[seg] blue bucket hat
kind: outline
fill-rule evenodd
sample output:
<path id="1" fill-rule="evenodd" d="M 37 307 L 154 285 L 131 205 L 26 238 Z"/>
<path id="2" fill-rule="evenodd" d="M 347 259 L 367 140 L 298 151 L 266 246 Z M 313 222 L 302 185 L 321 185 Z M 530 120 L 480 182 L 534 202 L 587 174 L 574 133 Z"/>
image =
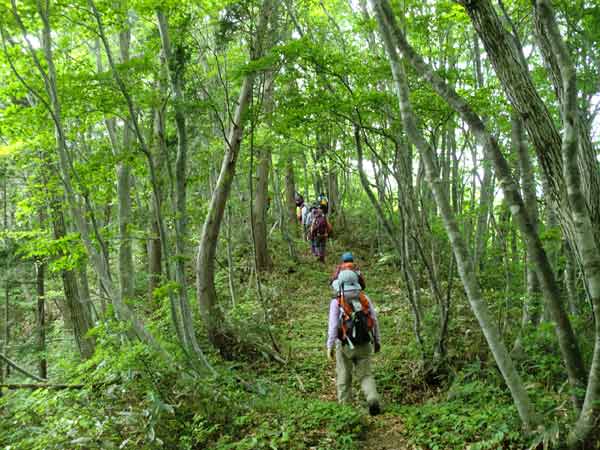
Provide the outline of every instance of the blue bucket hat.
<path id="1" fill-rule="evenodd" d="M 341 258 L 342 262 L 353 262 L 353 256 L 352 252 L 346 252 L 342 254 Z"/>

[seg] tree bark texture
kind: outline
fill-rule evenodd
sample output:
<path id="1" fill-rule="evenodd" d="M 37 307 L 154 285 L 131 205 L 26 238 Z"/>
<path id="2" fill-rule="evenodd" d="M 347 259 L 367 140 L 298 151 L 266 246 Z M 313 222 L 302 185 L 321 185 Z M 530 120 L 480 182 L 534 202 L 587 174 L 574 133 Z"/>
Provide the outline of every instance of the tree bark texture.
<path id="1" fill-rule="evenodd" d="M 535 262 L 536 271 L 547 306 L 556 325 L 556 332 L 562 354 L 567 370 L 570 383 L 573 389 L 573 399 L 576 406 L 580 400 L 576 393 L 585 385 L 586 374 L 577 341 L 562 302 L 560 291 L 553 272 L 539 237 L 532 228 L 530 219 L 525 208 L 517 186 L 512 177 L 509 166 L 500 149 L 497 141 L 487 130 L 482 120 L 471 108 L 466 101 L 447 85 L 444 80 L 431 69 L 408 43 L 402 31 L 397 26 L 392 27 L 394 43 L 415 69 L 450 106 L 460 114 L 484 149 L 488 159 L 493 162 L 499 182 L 511 212 L 517 223 L 525 242 L 527 250 Z M 394 24 L 392 13 L 388 6 L 390 24 Z"/>
<path id="2" fill-rule="evenodd" d="M 551 196 L 557 207 L 561 225 L 569 240 L 575 244 L 573 216 L 571 209 L 572 205 L 567 201 L 565 180 L 563 176 L 562 145 L 561 137 L 548 109 L 542 100 L 534 85 L 517 44 L 505 30 L 490 0 L 480 0 L 476 1 L 458 0 L 465 8 L 484 45 L 496 73 L 509 100 L 520 116 L 536 151 L 544 176 L 550 188 Z M 586 191 L 582 193 L 586 207 L 590 211 L 592 223 L 600 223 L 600 207 L 597 200 L 600 193 L 596 191 L 600 185 L 600 175 L 595 162 L 587 163 L 579 176 L 587 180 Z M 577 118 L 575 117 L 573 126 L 577 126 Z M 547 31 L 546 36 L 551 35 Z M 556 55 L 556 49 L 552 50 Z"/>
<path id="3" fill-rule="evenodd" d="M 598 436 L 593 436 L 600 413 L 600 320 L 598 320 L 600 311 L 600 248 L 595 239 L 592 222 L 582 187 L 582 175 L 577 161 L 580 148 L 578 144 L 578 118 L 576 73 L 567 47 L 560 34 L 552 5 L 548 0 L 536 0 L 536 9 L 545 28 L 553 51 L 556 56 L 563 84 L 562 118 L 563 122 L 562 157 L 569 204 L 573 215 L 575 238 L 582 262 L 590 298 L 596 318 L 595 323 L 595 342 L 585 398 L 578 419 L 569 435 L 569 446 L 574 448 L 588 441 L 597 442 Z"/>
<path id="4" fill-rule="evenodd" d="M 372 0 L 381 34 L 390 62 L 399 100 L 402 119 L 408 136 L 418 149 L 425 165 L 427 180 L 432 190 L 454 252 L 458 270 L 472 308 L 478 320 L 492 353 L 509 388 L 523 424 L 527 429 L 532 429 L 539 423 L 539 419 L 525 389 L 523 382 L 514 365 L 506 347 L 502 341 L 499 331 L 483 298 L 475 274 L 474 268 L 443 187 L 439 179 L 439 172 L 434 162 L 433 151 L 418 129 L 409 99 L 409 92 L 405 74 L 391 34 L 399 32 L 387 0 Z"/>
<path id="5" fill-rule="evenodd" d="M 224 212 L 234 177 L 246 120 L 246 116 L 250 102 L 252 90 L 256 76 L 256 72 L 250 72 L 244 77 L 240 91 L 237 104 L 226 140 L 224 157 L 218 179 L 210 201 L 208 212 L 201 233 L 196 262 L 196 275 L 197 297 L 201 314 L 209 339 L 214 346 L 223 350 L 223 337 L 220 332 L 223 322 L 223 316 L 217 301 L 217 294 L 214 281 L 215 269 L 215 258 L 219 234 Z M 252 55 L 252 59 L 259 57 L 263 54 L 262 41 L 271 12 L 271 0 L 264 0 L 261 10 L 256 40 L 257 48 Z"/>
<path id="6" fill-rule="evenodd" d="M 581 184 L 585 198 L 589 199 L 590 215 L 591 219 L 600 217 L 600 202 L 592 200 L 600 198 L 600 178 L 597 174 L 600 170 L 596 156 L 597 152 L 591 140 L 590 128 L 585 123 L 585 111 L 578 110 L 576 124 L 579 150 L 577 156 L 577 162 L 582 180 Z M 550 31 L 544 19 L 544 10 L 540 3 L 533 1 L 533 20 L 535 27 L 535 34 L 541 54 L 554 88 L 556 96 L 560 104 L 564 107 L 566 99 L 563 86 L 564 82 L 557 54 L 553 48 Z M 596 227 L 595 234 L 597 245 L 600 241 L 600 227 Z"/>

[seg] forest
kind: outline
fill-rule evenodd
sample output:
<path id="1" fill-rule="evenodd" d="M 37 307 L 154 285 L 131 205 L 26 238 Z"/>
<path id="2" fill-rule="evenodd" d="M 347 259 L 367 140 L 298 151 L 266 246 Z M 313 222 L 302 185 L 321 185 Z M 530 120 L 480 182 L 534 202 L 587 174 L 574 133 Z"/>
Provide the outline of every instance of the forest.
<path id="1" fill-rule="evenodd" d="M 0 0 L 0 447 L 9 450 L 90 449 L 320 449 L 471 449 L 600 449 L 600 144 L 600 1 L 587 0 Z"/>

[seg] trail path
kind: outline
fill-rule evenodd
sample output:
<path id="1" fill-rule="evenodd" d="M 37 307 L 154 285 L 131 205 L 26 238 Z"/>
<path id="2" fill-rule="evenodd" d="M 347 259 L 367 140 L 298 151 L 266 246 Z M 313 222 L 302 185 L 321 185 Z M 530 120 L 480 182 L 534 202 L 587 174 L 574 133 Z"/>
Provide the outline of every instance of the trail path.
<path id="1" fill-rule="evenodd" d="M 296 388 L 302 393 L 317 397 L 322 400 L 335 401 L 335 363 L 327 361 L 325 347 L 328 309 L 331 297 L 328 285 L 328 279 L 343 249 L 339 243 L 334 242 L 328 249 L 327 262 L 323 265 L 315 262 L 308 249 L 301 249 L 301 261 L 298 270 L 307 279 L 299 285 L 288 284 L 295 287 L 286 295 L 303 301 L 293 302 L 293 309 L 288 311 L 286 321 L 289 328 L 288 334 L 297 336 L 293 343 L 290 365 L 279 375 L 295 378 Z M 402 435 L 403 425 L 402 418 L 390 409 L 393 401 L 377 378 L 378 366 L 385 362 L 389 343 L 384 340 L 382 344 L 382 351 L 373 358 L 374 372 L 379 391 L 382 398 L 383 413 L 373 418 L 368 415 L 364 398 L 355 379 L 353 386 L 356 400 L 354 406 L 364 412 L 368 426 L 368 432 L 358 447 L 371 450 L 403 450 L 412 448 Z M 391 322 L 385 311 L 392 311 L 385 298 L 378 298 L 377 292 L 387 291 L 388 287 L 378 284 L 374 271 L 363 262 L 359 260 L 362 270 L 366 277 L 367 291 L 371 296 L 380 315 L 380 323 L 384 324 L 382 328 Z M 383 330 L 382 339 L 392 332 Z M 294 271 L 290 275 L 291 279 L 300 275 Z"/>

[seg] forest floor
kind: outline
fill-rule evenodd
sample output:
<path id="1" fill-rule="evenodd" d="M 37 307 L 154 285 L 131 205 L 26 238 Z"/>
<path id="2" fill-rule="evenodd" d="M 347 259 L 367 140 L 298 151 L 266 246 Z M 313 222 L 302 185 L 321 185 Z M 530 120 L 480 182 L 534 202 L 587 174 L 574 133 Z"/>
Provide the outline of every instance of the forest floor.
<path id="1" fill-rule="evenodd" d="M 326 264 L 316 263 L 307 246 L 300 249 L 300 260 L 297 266 L 288 268 L 289 275 L 284 283 L 279 283 L 279 287 L 286 290 L 287 306 L 274 321 L 278 336 L 285 336 L 286 341 L 288 364 L 279 368 L 271 375 L 291 383 L 301 395 L 307 395 L 326 401 L 336 402 L 335 375 L 335 362 L 327 361 L 325 345 L 329 305 L 331 298 L 328 279 L 342 252 L 347 250 L 340 241 L 329 241 Z M 373 369 L 381 399 L 382 414 L 374 417 L 369 416 L 364 398 L 357 381 L 353 380 L 354 405 L 364 416 L 365 426 L 358 443 L 358 448 L 378 450 L 401 450 L 411 448 L 403 435 L 404 426 L 402 418 L 394 406 L 401 401 L 412 401 L 409 394 L 399 389 L 398 376 L 410 369 L 410 364 L 397 359 L 398 354 L 394 349 L 399 343 L 390 341 L 390 336 L 399 334 L 392 329 L 399 327 L 391 315 L 402 303 L 395 278 L 389 268 L 361 258 L 361 252 L 350 247 L 366 278 L 367 290 L 375 305 L 379 316 L 382 341 L 382 351 L 372 357 Z M 410 324 L 405 322 L 406 332 L 410 333 Z M 379 376 L 382 372 L 386 372 L 384 379 Z"/>
<path id="2" fill-rule="evenodd" d="M 258 297 L 247 253 L 239 249 L 235 285 L 237 299 L 229 307 L 230 324 L 245 341 L 260 344 L 250 350 L 242 344 L 235 358 L 225 361 L 205 340 L 201 343 L 220 375 L 203 383 L 164 366 L 162 359 L 150 360 L 142 346 L 124 346 L 101 326 L 97 331 L 101 343 L 93 359 L 80 366 L 77 360 L 70 366 L 68 353 L 64 358 L 64 374 L 56 362 L 54 379 L 72 382 L 89 382 L 90 389 L 58 391 L 38 390 L 33 394 L 19 390 L 0 398 L 0 447 L 15 450 L 42 450 L 71 448 L 108 449 L 255 450 L 259 449 L 290 450 L 460 450 L 525 449 L 516 411 L 495 366 L 488 359 L 482 339 L 473 317 L 459 314 L 467 308 L 460 296 L 454 296 L 454 327 L 449 328 L 448 355 L 453 364 L 446 378 L 436 383 L 424 375 L 413 333 L 413 323 L 395 262 L 392 255 L 376 254 L 374 242 L 358 233 L 347 233 L 329 242 L 326 264 L 316 262 L 306 242 L 294 240 L 300 259 L 293 263 L 281 239 L 273 244 L 274 269 L 261 277 L 262 301 Z M 326 338 L 329 306 L 332 295 L 328 280 L 343 251 L 351 250 L 366 279 L 368 293 L 378 312 L 382 351 L 372 357 L 372 368 L 381 398 L 382 414 L 371 418 L 356 380 L 354 384 L 354 400 L 350 406 L 336 403 L 335 364 L 326 358 Z M 170 331 L 170 320 L 166 300 L 152 326 Z M 276 363 L 268 357 L 269 327 L 284 363 Z M 228 292 L 226 270 L 216 276 L 224 303 Z M 559 360 L 543 359 L 559 374 L 562 369 Z M 435 317 L 424 316 L 425 326 L 436 326 Z M 95 389 L 96 384 L 111 380 L 105 389 Z M 423 288 L 422 301 L 431 301 Z M 112 384 L 117 373 L 122 383 Z M 552 340 L 543 349 L 555 348 Z"/>

